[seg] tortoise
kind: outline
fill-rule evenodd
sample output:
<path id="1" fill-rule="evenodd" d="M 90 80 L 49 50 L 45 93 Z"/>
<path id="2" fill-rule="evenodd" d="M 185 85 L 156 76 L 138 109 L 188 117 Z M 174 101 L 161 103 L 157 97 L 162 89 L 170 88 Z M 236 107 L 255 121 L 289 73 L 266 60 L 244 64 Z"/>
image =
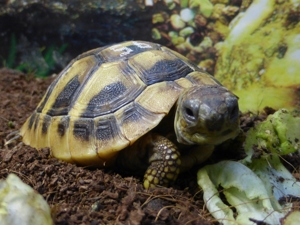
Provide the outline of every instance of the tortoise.
<path id="1" fill-rule="evenodd" d="M 195 165 L 205 161 L 211 154 L 217 145 L 229 139 L 235 138 L 239 132 L 239 117 L 238 98 L 222 85 L 213 77 L 195 65 L 183 56 L 168 48 L 158 44 L 144 41 L 128 41 L 91 50 L 80 55 L 68 64 L 53 82 L 35 110 L 20 129 L 19 133 L 24 143 L 38 149 L 49 147 L 53 156 L 59 159 L 85 166 L 114 167 L 127 171 L 143 171 L 144 177 L 143 185 L 146 189 L 157 186 L 168 186 L 176 180 L 179 173 L 188 170 Z"/>

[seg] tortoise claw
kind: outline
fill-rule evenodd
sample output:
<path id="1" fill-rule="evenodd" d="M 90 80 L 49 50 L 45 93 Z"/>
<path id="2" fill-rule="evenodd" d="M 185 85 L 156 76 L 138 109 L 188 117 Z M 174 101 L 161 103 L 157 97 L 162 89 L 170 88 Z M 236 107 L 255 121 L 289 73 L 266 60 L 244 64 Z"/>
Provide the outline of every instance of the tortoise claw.
<path id="1" fill-rule="evenodd" d="M 16 141 L 16 140 L 20 140 L 21 139 L 21 135 L 20 135 L 18 130 L 16 131 L 14 131 L 9 134 L 8 134 L 6 138 L 9 140 L 7 141 L 5 141 L 4 145 L 6 146 Z"/>

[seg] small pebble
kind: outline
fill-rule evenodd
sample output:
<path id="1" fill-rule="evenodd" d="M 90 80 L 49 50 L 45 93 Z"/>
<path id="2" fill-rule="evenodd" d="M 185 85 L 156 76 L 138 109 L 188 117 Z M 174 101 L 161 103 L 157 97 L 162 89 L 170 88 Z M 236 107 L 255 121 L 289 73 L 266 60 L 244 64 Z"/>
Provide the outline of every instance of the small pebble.
<path id="1" fill-rule="evenodd" d="M 182 9 L 180 13 L 180 16 L 183 21 L 187 22 L 193 20 L 195 16 L 195 14 L 192 9 L 186 8 L 184 9 Z"/>

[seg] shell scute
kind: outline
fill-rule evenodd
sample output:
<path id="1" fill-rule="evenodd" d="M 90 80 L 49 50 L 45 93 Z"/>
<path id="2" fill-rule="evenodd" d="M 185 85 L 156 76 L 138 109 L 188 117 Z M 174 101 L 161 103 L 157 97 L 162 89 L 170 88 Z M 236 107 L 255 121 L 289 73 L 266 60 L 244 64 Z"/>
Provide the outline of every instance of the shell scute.
<path id="1" fill-rule="evenodd" d="M 42 131 L 41 131 L 43 135 L 46 135 L 48 131 L 48 129 L 51 124 L 51 117 L 47 115 L 46 114 L 42 122 Z"/>
<path id="2" fill-rule="evenodd" d="M 68 116 L 59 117 L 62 118 L 58 121 L 57 126 L 57 132 L 60 137 L 64 137 L 66 134 L 68 130 L 70 121 L 70 117 Z"/>
<path id="3" fill-rule="evenodd" d="M 99 56 L 105 60 L 107 62 L 111 62 L 125 60 L 132 57 L 133 56 L 141 53 L 145 51 L 154 50 L 158 50 L 160 49 L 160 45 L 153 43 L 148 42 L 128 41 L 130 42 L 125 42 L 118 44 L 112 45 L 107 47 L 97 54 Z"/>
<path id="4" fill-rule="evenodd" d="M 96 127 L 95 134 L 96 139 L 102 142 L 106 142 L 110 140 L 114 140 L 115 138 L 120 136 L 121 132 L 117 123 L 116 119 L 114 115 L 110 115 L 110 116 L 103 118 L 100 117 L 98 121 L 96 119 L 95 123 Z"/>
<path id="5" fill-rule="evenodd" d="M 213 85 L 221 85 L 214 77 L 207 73 L 203 71 L 196 71 L 187 75 L 186 78 L 192 82 L 196 85 L 198 86 Z"/>
<path id="6" fill-rule="evenodd" d="M 143 52 L 138 55 L 134 56 L 128 60 L 129 65 L 136 70 L 141 79 L 148 85 L 164 81 L 173 81 L 177 79 L 185 76 L 189 73 L 193 71 L 185 62 L 178 58 L 173 55 L 166 52 L 155 50 L 151 50 L 153 51 Z"/>
<path id="7" fill-rule="evenodd" d="M 72 159 L 69 147 L 69 141 L 73 139 L 69 137 L 70 117 L 68 116 L 54 116 L 56 117 L 52 117 L 50 126 L 48 129 L 49 142 L 49 146 L 51 150 L 52 155 L 57 158 L 70 162 L 74 162 Z M 60 149 L 64 149 L 63 151 Z"/>
<path id="8" fill-rule="evenodd" d="M 43 114 L 38 114 L 38 120 L 35 121 L 36 129 L 37 130 L 34 130 L 36 137 L 36 144 L 37 148 L 41 148 L 49 146 L 49 136 L 47 135 L 48 133 L 48 128 L 50 125 L 51 121 L 51 117 L 47 115 Z"/>
<path id="9" fill-rule="evenodd" d="M 97 153 L 100 159 L 102 159 L 108 165 L 112 160 L 119 150 L 123 149 L 131 143 L 126 139 L 122 133 L 119 122 L 117 120 L 114 114 L 107 114 L 109 115 L 104 115 L 100 117 L 95 118 L 95 148 L 97 149 Z"/>
<path id="10" fill-rule="evenodd" d="M 85 57 L 78 60 L 72 61 L 67 67 L 57 78 L 49 87 L 44 97 L 40 103 L 37 108 L 37 112 L 40 112 L 44 114 L 48 114 L 53 116 L 60 115 L 66 115 L 69 110 L 70 104 L 77 100 L 75 99 L 81 91 L 82 85 L 86 79 L 88 79 L 90 72 L 95 69 L 98 62 L 94 56 L 90 55 Z M 69 99 L 68 96 L 73 96 Z"/>
<path id="11" fill-rule="evenodd" d="M 71 116 L 70 120 L 70 124 L 68 132 L 69 140 L 68 142 L 71 159 L 72 161 L 77 162 L 79 163 L 83 161 L 88 162 L 87 166 L 88 165 L 93 165 L 93 161 L 99 161 L 99 159 L 97 153 L 94 134 L 94 120 L 90 118 L 77 118 L 79 117 L 73 118 Z"/>
<path id="12" fill-rule="evenodd" d="M 135 101 L 149 111 L 150 111 L 157 114 L 162 114 L 167 115 L 170 110 L 177 100 L 179 96 L 183 89 L 183 88 L 176 83 L 172 81 L 167 81 L 169 82 L 162 82 L 152 85 L 148 86 L 136 99 Z"/>
<path id="13" fill-rule="evenodd" d="M 37 113 L 34 112 L 30 117 L 28 121 L 28 128 L 29 130 L 32 129 L 33 126 L 36 119 Z"/>
<path id="14" fill-rule="evenodd" d="M 93 73 L 82 88 L 81 93 L 76 100 L 70 110 L 69 115 L 74 116 L 92 118 L 114 112 L 125 105 L 131 102 L 145 89 L 146 85 L 139 79 L 134 70 L 130 69 L 126 62 L 115 62 L 103 64 L 96 70 Z M 98 81 L 101 77 L 101 82 Z"/>
<path id="15" fill-rule="evenodd" d="M 74 121 L 72 133 L 74 135 L 75 139 L 79 139 L 81 141 L 89 141 L 93 135 L 94 131 L 94 123 L 93 119 L 79 118 L 78 118 Z"/>
<path id="16" fill-rule="evenodd" d="M 149 111 L 139 104 L 135 102 L 132 103 L 127 105 L 119 109 L 115 114 L 120 126 L 122 133 L 126 138 L 128 140 L 132 143 L 135 141 L 144 134 L 146 133 L 158 124 L 160 120 L 164 117 L 164 114 L 157 114 L 150 111 Z"/>
<path id="17" fill-rule="evenodd" d="M 75 93 L 78 88 L 79 88 L 80 84 L 79 79 L 78 81 L 78 76 L 74 76 L 65 86 L 60 93 L 59 93 L 52 106 L 47 113 L 48 115 L 52 116 L 67 115 L 68 113 L 69 107 L 73 99 L 72 97 Z"/>

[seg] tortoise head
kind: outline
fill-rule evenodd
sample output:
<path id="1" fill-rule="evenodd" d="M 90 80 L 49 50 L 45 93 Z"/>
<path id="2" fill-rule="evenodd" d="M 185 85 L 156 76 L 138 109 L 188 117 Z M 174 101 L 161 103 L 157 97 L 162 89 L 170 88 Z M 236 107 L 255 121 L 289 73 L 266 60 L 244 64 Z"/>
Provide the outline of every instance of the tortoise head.
<path id="1" fill-rule="evenodd" d="M 221 143 L 228 139 L 236 137 L 239 132 L 239 117 L 238 98 L 226 89 L 225 87 L 217 85 L 205 85 L 203 86 L 194 86 L 184 91 L 181 95 L 177 103 L 177 108 L 174 125 L 177 138 L 179 143 L 191 145 L 196 144 L 201 145 L 203 144 L 216 145 Z"/>

